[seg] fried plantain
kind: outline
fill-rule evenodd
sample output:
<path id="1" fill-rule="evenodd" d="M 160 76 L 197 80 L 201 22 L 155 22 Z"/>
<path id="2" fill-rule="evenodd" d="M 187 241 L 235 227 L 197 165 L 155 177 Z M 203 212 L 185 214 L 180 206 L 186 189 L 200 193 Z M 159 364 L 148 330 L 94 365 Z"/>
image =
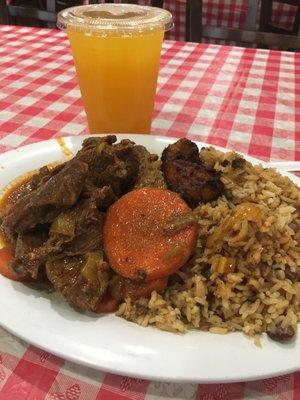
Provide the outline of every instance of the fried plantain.
<path id="1" fill-rule="evenodd" d="M 176 142 L 168 146 L 162 153 L 162 169 L 166 183 L 168 188 L 180 194 L 183 199 L 192 207 L 196 207 L 199 203 L 212 201 L 218 198 L 224 191 L 224 186 L 220 179 L 219 173 L 212 168 L 205 167 L 201 162 L 198 148 L 196 144 L 187 139 L 181 139 Z"/>
<path id="2" fill-rule="evenodd" d="M 164 164 L 171 161 L 180 159 L 185 160 L 196 163 L 200 163 L 199 154 L 199 150 L 196 144 L 191 141 L 187 139 L 183 138 L 168 146 L 163 151 L 161 159 Z"/>

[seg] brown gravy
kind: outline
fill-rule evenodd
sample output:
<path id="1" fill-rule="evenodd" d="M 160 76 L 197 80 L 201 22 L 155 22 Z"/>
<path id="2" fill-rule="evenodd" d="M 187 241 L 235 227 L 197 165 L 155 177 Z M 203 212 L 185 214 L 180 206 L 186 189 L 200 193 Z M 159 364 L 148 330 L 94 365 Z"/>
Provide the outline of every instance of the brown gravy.
<path id="1" fill-rule="evenodd" d="M 30 183 L 33 176 L 39 172 L 39 169 L 37 169 L 32 171 L 24 173 L 24 174 L 18 177 L 11 182 L 5 187 L 0 195 L 0 220 L 4 209 L 8 206 L 14 204 L 26 190 L 27 194 L 31 191 L 31 187 Z M 0 248 L 5 247 L 8 243 L 2 232 L 0 232 Z M 58 165 L 62 162 L 54 162 L 46 166 L 51 169 Z M 66 146 L 67 152 L 68 150 L 68 155 L 73 154 Z M 66 154 L 66 152 L 63 153 Z"/>
<path id="2" fill-rule="evenodd" d="M 64 140 L 64 139 L 59 137 L 55 139 L 64 155 L 68 157 L 73 155 L 72 151 L 68 148 Z"/>
<path id="3" fill-rule="evenodd" d="M 30 183 L 31 179 L 34 174 L 34 172 L 29 172 L 16 179 L 8 185 L 0 196 L 0 214 L 1 216 L 1 212 L 6 206 L 10 204 L 14 204 L 19 198 L 23 192 L 24 190 L 29 189 L 30 191 Z"/>
<path id="4" fill-rule="evenodd" d="M 32 171 L 21 176 L 17 178 L 13 181 L 9 183 L 9 184 L 3 191 L 0 196 L 0 218 L 4 209 L 11 204 L 14 204 L 20 197 L 24 190 L 30 191 L 30 182 L 32 177 L 36 171 Z M 9 244 L 3 233 L 0 232 L 0 248 L 7 246 Z"/>

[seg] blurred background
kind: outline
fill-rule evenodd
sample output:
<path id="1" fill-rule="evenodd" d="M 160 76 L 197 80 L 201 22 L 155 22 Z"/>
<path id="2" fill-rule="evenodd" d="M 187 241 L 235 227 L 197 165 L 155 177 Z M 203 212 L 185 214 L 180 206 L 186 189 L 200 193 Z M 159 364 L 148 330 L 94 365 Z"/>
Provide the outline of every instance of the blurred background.
<path id="1" fill-rule="evenodd" d="M 277 48 L 283 50 L 294 51 L 300 48 L 299 36 L 300 12 L 300 0 L 183 0 L 143 0 L 137 3 L 151 5 L 166 8 L 174 15 L 175 28 L 166 34 L 167 39 L 226 44 L 235 44 L 246 47 Z M 56 15 L 62 9 L 76 5 L 100 3 L 102 1 L 72 0 L 0 0 L 0 24 L 6 24 L 45 27 L 51 28 L 55 27 Z"/>

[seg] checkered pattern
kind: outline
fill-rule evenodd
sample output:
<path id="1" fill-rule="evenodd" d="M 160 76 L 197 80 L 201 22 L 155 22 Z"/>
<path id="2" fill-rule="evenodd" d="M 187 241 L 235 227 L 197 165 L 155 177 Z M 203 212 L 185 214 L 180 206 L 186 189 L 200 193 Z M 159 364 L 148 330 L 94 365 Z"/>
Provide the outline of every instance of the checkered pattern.
<path id="1" fill-rule="evenodd" d="M 300 147 L 299 138 L 294 134 L 300 129 L 300 96 L 298 79 L 294 79 L 300 68 L 300 55 L 295 53 L 281 52 L 210 45 L 168 41 L 164 44 L 153 123 L 153 133 L 180 137 L 186 136 L 218 145 L 231 147 L 264 159 L 284 159 L 291 160 L 300 158 Z M 59 31 L 33 28 L 3 26 L 1 30 L 0 65 L 0 150 L 4 151 L 20 145 L 57 136 L 81 134 L 87 132 L 86 118 L 83 110 L 69 47 L 64 33 Z"/>
<path id="2" fill-rule="evenodd" d="M 273 159 L 300 160 L 300 54 L 261 50 L 168 41 L 164 43 L 153 122 L 153 134 L 185 137 L 235 149 L 266 160 Z M 88 130 L 68 44 L 63 31 L 5 26 L 0 29 L 0 151 L 8 150 L 24 144 L 59 136 L 83 134 Z M 237 399 L 300 399 L 300 373 L 249 383 L 210 385 L 190 385 L 160 383 L 106 374 L 73 364 L 21 342 L 0 329 L 0 400 L 66 400 L 185 399 L 214 400 Z"/>
<path id="3" fill-rule="evenodd" d="M 274 2 L 272 17 L 272 23 L 277 26 L 282 28 L 291 30 L 293 24 L 297 9 L 297 7 L 289 4 L 284 3 Z"/>
<path id="4" fill-rule="evenodd" d="M 243 28 L 245 23 L 248 7 L 248 0 L 203 0 L 203 24 L 205 25 L 240 28 Z M 173 15 L 175 25 L 173 29 L 166 33 L 166 39 L 172 40 L 185 41 L 186 7 L 186 0 L 164 0 L 164 8 L 168 9 Z M 280 3 L 275 1 L 273 6 L 272 21 L 273 24 L 279 27 L 287 29 L 291 29 L 293 24 L 296 12 L 296 7 L 285 3 Z M 151 1 L 149 0 L 139 0 L 139 4 L 144 4 L 149 5 Z M 221 43 L 221 41 L 203 39 L 207 42 L 214 43 Z M 83 4 L 88 4 L 90 0 L 82 0 Z M 6 0 L 8 4 L 13 0 Z M 122 0 L 116 0 L 117 2 Z"/>
<path id="5" fill-rule="evenodd" d="M 183 384 L 155 382 L 103 373 L 65 361 L 44 351 L 28 346 L 11 336 L 0 328 L 0 400 L 147 400 L 169 400 L 173 399 L 210 400 L 238 400 L 249 399 L 273 400 L 277 399 L 296 400 L 300 399 L 300 373 L 287 375 L 253 382 L 209 385 L 205 384 Z"/>
<path id="6" fill-rule="evenodd" d="M 205 25 L 240 28 L 243 28 L 245 23 L 248 7 L 248 0 L 203 0 L 203 24 Z M 173 40 L 185 40 L 185 0 L 164 0 L 164 7 L 170 10 L 174 16 L 175 26 L 174 30 L 167 33 L 166 38 Z M 275 1 L 273 6 L 272 23 L 277 26 L 287 29 L 291 29 L 295 17 L 296 7 L 288 4 L 283 4 Z"/>

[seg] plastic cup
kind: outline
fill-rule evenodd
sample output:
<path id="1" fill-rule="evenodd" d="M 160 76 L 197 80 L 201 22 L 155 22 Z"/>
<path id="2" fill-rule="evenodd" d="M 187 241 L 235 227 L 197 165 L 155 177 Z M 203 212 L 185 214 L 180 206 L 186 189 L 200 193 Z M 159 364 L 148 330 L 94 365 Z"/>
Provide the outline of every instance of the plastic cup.
<path id="1" fill-rule="evenodd" d="M 166 10 L 158 8 L 131 4 L 109 4 L 108 3 L 68 8 L 59 13 L 57 24 L 59 28 L 66 30 L 70 43 L 90 132 L 95 133 L 151 133 L 151 122 L 158 76 L 161 48 L 165 31 L 173 26 L 172 15 Z"/>

